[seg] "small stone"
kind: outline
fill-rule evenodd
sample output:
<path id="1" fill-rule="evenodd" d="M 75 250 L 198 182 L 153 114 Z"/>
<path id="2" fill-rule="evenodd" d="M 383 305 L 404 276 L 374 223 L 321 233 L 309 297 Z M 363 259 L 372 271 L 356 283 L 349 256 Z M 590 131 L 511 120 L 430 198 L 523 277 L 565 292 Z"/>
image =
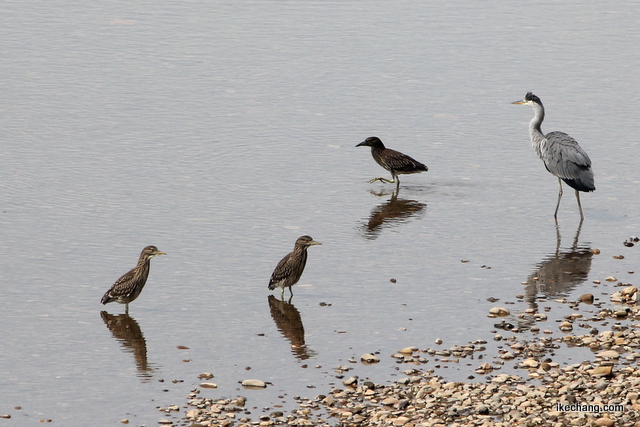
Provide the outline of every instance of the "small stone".
<path id="1" fill-rule="evenodd" d="M 591 371 L 591 375 L 594 376 L 598 377 L 605 376 L 609 376 L 612 374 L 613 366 L 598 366 Z"/>
<path id="2" fill-rule="evenodd" d="M 1 416 L 0 414 L 0 418 L 9 419 L 11 418 L 11 415 L 7 414 L 2 414 Z"/>
<path id="3" fill-rule="evenodd" d="M 596 355 L 597 357 L 606 358 L 613 358 L 617 359 L 620 356 L 618 352 L 614 350 L 607 350 L 601 352 Z"/>
<path id="4" fill-rule="evenodd" d="M 595 255 L 597 255 L 601 253 L 601 251 L 599 249 L 595 248 L 593 250 L 592 248 L 590 252 Z"/>
<path id="5" fill-rule="evenodd" d="M 242 386 L 249 388 L 266 388 L 266 384 L 263 381 L 255 379 L 247 379 L 241 382 Z"/>
<path id="6" fill-rule="evenodd" d="M 404 354 L 411 354 L 418 349 L 414 347 L 407 347 L 399 351 L 399 353 Z"/>
<path id="7" fill-rule="evenodd" d="M 214 375 L 208 372 L 204 372 L 206 373 L 201 373 L 198 377 L 199 379 L 203 379 L 208 380 L 214 377 Z"/>
<path id="8" fill-rule="evenodd" d="M 386 406 L 392 406 L 398 403 L 398 399 L 393 397 L 389 397 L 387 398 L 383 399 L 381 403 Z"/>
<path id="9" fill-rule="evenodd" d="M 622 255 L 614 255 L 613 258 L 616 259 L 624 259 L 624 256 Z"/>
<path id="10" fill-rule="evenodd" d="M 595 424 L 598 426 L 603 427 L 609 427 L 614 426 L 615 423 L 614 420 L 613 420 L 609 418 L 603 417 L 595 420 Z"/>
<path id="11" fill-rule="evenodd" d="M 594 302 L 594 298 L 593 294 L 587 293 L 589 294 L 584 294 L 579 297 L 578 300 L 579 301 L 584 303 L 591 304 Z"/>
<path id="12" fill-rule="evenodd" d="M 537 360 L 533 359 L 527 359 L 522 362 L 522 365 L 528 368 L 536 368 L 539 366 L 539 362 Z"/>
<path id="13" fill-rule="evenodd" d="M 357 386 L 358 381 L 358 377 L 357 376 L 353 376 L 343 381 L 343 384 L 346 386 Z"/>
<path id="14" fill-rule="evenodd" d="M 444 342 L 443 341 L 441 338 L 437 338 L 434 342 L 435 344 L 440 345 Z"/>
<path id="15" fill-rule="evenodd" d="M 561 323 L 559 327 L 561 331 L 569 331 L 573 330 L 573 326 L 570 322 L 566 321 L 565 321 Z"/>
<path id="16" fill-rule="evenodd" d="M 173 421 L 172 421 L 168 419 L 162 419 L 158 421 L 158 424 L 163 425 L 169 425 L 169 426 L 173 425 Z"/>
<path id="17" fill-rule="evenodd" d="M 621 290 L 620 292 L 622 295 L 627 297 L 633 295 L 638 292 L 638 288 L 635 286 L 628 286 Z"/>
<path id="18" fill-rule="evenodd" d="M 393 425 L 396 426 L 403 426 L 411 420 L 408 417 L 400 416 L 393 421 Z"/>
<path id="19" fill-rule="evenodd" d="M 127 419 L 123 419 L 119 421 L 123 424 L 128 424 L 129 422 L 129 420 Z"/>
<path id="20" fill-rule="evenodd" d="M 618 280 L 613 276 L 609 276 L 604 280 L 610 282 L 614 282 Z"/>
<path id="21" fill-rule="evenodd" d="M 391 278 L 390 281 L 390 282 L 395 284 L 397 281 L 395 278 Z"/>
<path id="22" fill-rule="evenodd" d="M 217 384 L 208 382 L 204 382 L 199 384 L 200 387 L 205 388 L 213 389 L 217 388 Z"/>
<path id="23" fill-rule="evenodd" d="M 501 307 L 494 307 L 489 310 L 490 315 L 491 314 L 497 316 L 506 316 L 510 314 L 509 310 L 507 308 Z"/>
<path id="24" fill-rule="evenodd" d="M 370 353 L 368 353 L 361 356 L 361 360 L 363 363 L 368 365 L 373 364 L 380 362 L 380 359 L 376 356 Z"/>

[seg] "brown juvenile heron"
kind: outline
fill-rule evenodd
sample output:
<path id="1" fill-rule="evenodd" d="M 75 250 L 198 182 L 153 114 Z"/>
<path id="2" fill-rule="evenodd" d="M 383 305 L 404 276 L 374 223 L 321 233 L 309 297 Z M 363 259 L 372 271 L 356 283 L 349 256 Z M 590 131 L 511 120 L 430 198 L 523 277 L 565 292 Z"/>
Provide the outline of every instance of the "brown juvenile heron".
<path id="1" fill-rule="evenodd" d="M 140 255 L 137 265 L 132 269 L 117 280 L 112 286 L 104 295 L 101 300 L 101 304 L 105 305 L 115 301 L 119 303 L 126 304 L 126 312 L 128 312 L 128 304 L 133 301 L 139 296 L 145 285 L 150 271 L 150 259 L 159 255 L 167 255 L 160 251 L 154 246 L 148 246 L 143 249 Z"/>
<path id="2" fill-rule="evenodd" d="M 534 110 L 534 116 L 529 125 L 530 136 L 533 148 L 544 163 L 547 170 L 558 178 L 559 186 L 558 200 L 554 216 L 557 220 L 558 209 L 563 192 L 562 187 L 562 181 L 574 189 L 580 213 L 581 219 L 584 219 L 580 200 L 579 191 L 588 192 L 595 191 L 594 176 L 591 166 L 591 161 L 588 155 L 579 145 L 576 140 L 564 132 L 555 131 L 544 135 L 541 130 L 541 125 L 544 119 L 545 111 L 540 98 L 528 91 L 524 100 L 513 102 L 515 104 L 530 105 Z"/>
<path id="3" fill-rule="evenodd" d="M 422 163 L 417 161 L 409 156 L 394 150 L 386 148 L 382 142 L 378 137 L 372 136 L 355 146 L 367 146 L 371 147 L 371 152 L 374 159 L 379 165 L 390 172 L 392 176 L 392 181 L 381 177 L 372 179 L 367 182 L 371 183 L 377 181 L 391 183 L 395 182 L 397 187 L 399 187 L 399 174 L 410 174 L 428 171 L 428 167 Z"/>
<path id="4" fill-rule="evenodd" d="M 313 245 L 321 245 L 321 243 L 313 240 L 310 236 L 305 235 L 298 238 L 295 243 L 294 250 L 283 258 L 277 265 L 271 276 L 268 287 L 269 291 L 279 287 L 281 288 L 281 297 L 284 298 L 284 292 L 286 287 L 288 287 L 293 297 L 292 286 L 298 282 L 304 270 L 307 259 L 307 248 Z"/>

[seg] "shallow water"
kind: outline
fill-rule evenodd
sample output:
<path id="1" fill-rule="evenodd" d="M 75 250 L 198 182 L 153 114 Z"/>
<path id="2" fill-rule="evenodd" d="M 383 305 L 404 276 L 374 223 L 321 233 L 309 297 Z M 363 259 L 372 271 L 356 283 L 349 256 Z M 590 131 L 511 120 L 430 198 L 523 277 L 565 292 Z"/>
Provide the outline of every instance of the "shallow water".
<path id="1" fill-rule="evenodd" d="M 595 289 L 592 281 L 612 274 L 629 283 L 638 253 L 621 242 L 638 233 L 637 122 L 638 46 L 637 4 L 587 5 L 576 2 L 530 6 L 499 2 L 450 4 L 287 2 L 185 3 L 164 1 L 99 4 L 5 3 L 0 28 L 2 102 L 0 170 L 0 272 L 3 345 L 0 350 L 0 411 L 21 420 L 51 419 L 64 425 L 115 424 L 128 417 L 134 425 L 151 424 L 164 417 L 154 407 L 182 403 L 202 372 L 212 372 L 219 387 L 202 393 L 219 398 L 246 394 L 250 408 L 289 404 L 291 395 L 315 396 L 338 382 L 333 369 L 367 352 L 379 352 L 384 363 L 355 369 L 355 374 L 382 382 L 395 378 L 389 355 L 406 346 L 429 347 L 440 336 L 448 346 L 491 337 L 495 319 L 486 318 L 492 296 L 509 303 L 513 313 L 529 308 L 547 289 L 522 285 L 546 265 L 564 270 L 561 254 L 575 248 L 600 248 L 603 254 L 579 261 L 559 292 L 570 298 Z M 576 242 L 579 220 L 574 196 L 567 190 L 559 214 L 560 246 L 553 216 L 557 192 L 557 180 L 546 172 L 528 142 L 529 107 L 510 105 L 530 90 L 540 96 L 548 111 L 543 131 L 563 130 L 577 139 L 593 159 L 597 191 L 581 196 L 586 217 Z M 271 271 L 302 233 L 324 243 L 310 249 L 307 268 L 290 304 L 277 307 L 266 288 Z M 391 185 L 367 184 L 368 179 L 386 174 L 357 143 L 371 135 L 429 165 L 429 173 L 403 177 L 398 195 Z M 103 292 L 134 264 L 143 247 L 152 243 L 169 255 L 153 259 L 148 285 L 125 318 L 123 305 L 98 305 Z M 242 390 L 239 381 L 255 377 L 273 384 L 264 391 Z M 440 369 L 452 379 L 467 378 L 462 367 Z M 306 348 L 299 348 L 300 320 Z M 595 288 L 608 301 L 606 284 Z M 624 252 L 624 263 L 610 257 Z"/>

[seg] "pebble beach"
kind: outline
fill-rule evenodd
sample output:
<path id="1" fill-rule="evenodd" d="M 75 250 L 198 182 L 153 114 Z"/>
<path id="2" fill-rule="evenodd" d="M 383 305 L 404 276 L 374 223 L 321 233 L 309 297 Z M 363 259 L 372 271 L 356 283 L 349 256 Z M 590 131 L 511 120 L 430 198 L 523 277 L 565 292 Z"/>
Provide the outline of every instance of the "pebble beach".
<path id="1" fill-rule="evenodd" d="M 251 409 L 250 397 L 235 395 L 219 398 L 205 397 L 204 389 L 216 387 L 215 383 L 203 382 L 188 395 L 183 403 L 160 408 L 168 417 L 160 420 L 159 425 L 208 426 L 398 426 L 414 427 L 467 426 L 640 426 L 640 307 L 635 307 L 639 295 L 637 287 L 609 276 L 592 282 L 606 292 L 606 297 L 584 294 L 576 298 L 548 298 L 547 303 L 512 314 L 509 308 L 496 305 L 486 315 L 495 319 L 494 328 L 486 338 L 464 344 L 450 345 L 440 338 L 429 347 L 405 347 L 392 354 L 365 354 L 351 364 L 389 364 L 402 374 L 397 380 L 362 378 L 350 374 L 352 366 L 336 366 L 333 371 L 341 386 L 329 386 L 318 395 L 307 397 L 294 396 L 296 409 L 286 412 L 276 407 Z M 467 381 L 451 381 L 434 369 L 444 364 L 462 364 L 471 365 Z M 588 351 L 591 356 L 579 363 L 573 363 L 556 356 L 560 349 L 564 355 L 579 351 Z M 242 386 L 253 388 L 268 387 L 259 380 L 247 380 Z M 554 318 L 552 307 L 564 307 L 569 314 Z M 527 297 L 523 294 L 515 297 L 522 301 Z M 208 374 L 200 374 L 201 379 L 210 378 Z"/>

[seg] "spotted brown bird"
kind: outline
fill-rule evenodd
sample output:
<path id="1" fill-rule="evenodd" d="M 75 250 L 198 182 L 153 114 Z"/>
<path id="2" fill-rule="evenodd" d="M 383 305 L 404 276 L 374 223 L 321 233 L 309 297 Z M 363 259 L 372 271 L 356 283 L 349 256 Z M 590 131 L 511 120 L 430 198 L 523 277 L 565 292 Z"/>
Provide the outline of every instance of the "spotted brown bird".
<path id="1" fill-rule="evenodd" d="M 289 288 L 292 298 L 292 286 L 298 282 L 304 270 L 308 256 L 307 251 L 308 247 L 315 245 L 321 245 L 321 243 L 313 240 L 310 236 L 305 235 L 298 238 L 295 243 L 294 250 L 283 258 L 277 265 L 271 276 L 268 287 L 269 291 L 279 287 L 281 288 L 281 297 L 284 298 L 284 294 L 285 288 Z"/>
<path id="2" fill-rule="evenodd" d="M 150 259 L 159 255 L 167 255 L 160 251 L 154 246 L 146 246 L 141 253 L 137 265 L 132 269 L 117 280 L 112 286 L 104 295 L 100 303 L 104 305 L 114 301 L 122 304 L 126 304 L 126 312 L 128 312 L 128 305 L 138 297 L 142 291 L 146 283 L 150 269 Z"/>
<path id="3" fill-rule="evenodd" d="M 371 183 L 377 181 L 392 183 L 396 183 L 396 187 L 399 187 L 399 174 L 410 174 L 428 171 L 428 167 L 409 156 L 394 150 L 386 148 L 382 142 L 378 137 L 372 136 L 360 143 L 355 147 L 366 146 L 371 147 L 371 152 L 374 159 L 379 165 L 390 172 L 392 176 L 392 181 L 381 177 L 372 179 L 367 182 Z"/>

